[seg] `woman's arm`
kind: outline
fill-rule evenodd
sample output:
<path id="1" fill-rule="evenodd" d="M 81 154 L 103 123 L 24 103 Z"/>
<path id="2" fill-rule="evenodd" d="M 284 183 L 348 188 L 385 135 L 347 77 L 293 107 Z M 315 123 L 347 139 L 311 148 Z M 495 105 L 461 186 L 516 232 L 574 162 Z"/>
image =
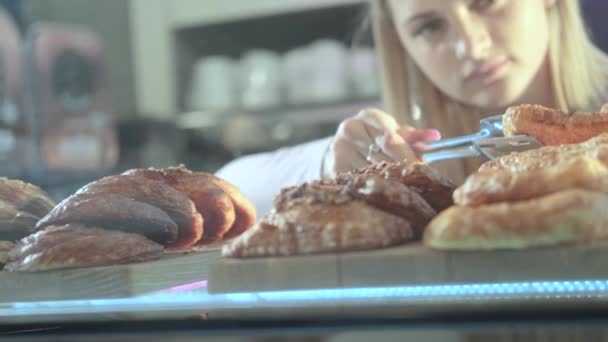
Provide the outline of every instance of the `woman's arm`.
<path id="1" fill-rule="evenodd" d="M 272 208 L 272 199 L 282 188 L 295 185 L 321 177 L 322 160 L 332 138 L 326 138 L 295 146 L 283 148 L 273 152 L 263 153 L 243 157 L 230 162 L 218 171 L 215 175 L 230 182 L 239 188 L 256 206 L 259 219 Z"/>
<path id="2" fill-rule="evenodd" d="M 391 116 L 379 110 L 367 109 L 341 123 L 335 136 L 292 147 L 280 149 L 274 152 L 253 155 L 240 158 L 230 163 L 217 172 L 216 175 L 236 185 L 256 205 L 259 218 L 271 210 L 273 197 L 284 187 L 292 186 L 316 179 L 333 177 L 337 173 L 351 170 L 370 164 L 366 157 L 370 144 L 376 144 L 379 150 L 373 157 L 373 162 L 385 161 L 400 161 L 408 159 L 416 160 L 415 150 L 417 145 L 440 138 L 440 134 L 435 130 L 417 130 L 410 127 L 400 127 Z"/>

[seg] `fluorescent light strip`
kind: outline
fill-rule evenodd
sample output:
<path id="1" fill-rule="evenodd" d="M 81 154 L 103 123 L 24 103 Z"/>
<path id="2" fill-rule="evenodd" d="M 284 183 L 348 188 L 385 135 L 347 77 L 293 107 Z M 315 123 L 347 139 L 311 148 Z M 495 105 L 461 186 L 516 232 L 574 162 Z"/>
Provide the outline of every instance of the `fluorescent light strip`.
<path id="1" fill-rule="evenodd" d="M 537 297 L 557 297 L 561 298 L 566 297 L 577 298 L 581 296 L 587 296 L 608 295 L 608 280 L 587 280 L 584 281 L 519 282 L 509 283 L 480 284 L 409 286 L 365 288 L 283 291 L 225 294 L 228 299 L 234 301 L 251 301 L 257 298 L 267 302 L 272 301 L 305 301 L 338 300 L 342 299 L 349 300 L 380 299 L 392 298 L 397 299 L 420 299 L 424 298 L 444 300 L 450 298 L 460 299 L 464 297 L 494 298 Z"/>
<path id="2" fill-rule="evenodd" d="M 534 299 L 550 301 L 556 299 L 608 299 L 608 280 L 581 280 L 579 281 L 544 281 L 480 284 L 428 285 L 423 285 L 365 288 L 302 290 L 222 294 L 211 295 L 203 291 L 192 291 L 161 293 L 155 293 L 143 296 L 130 298 L 8 303 L 0 305 L 0 317 L 15 315 L 22 316 L 40 314 L 46 315 L 63 314 L 146 311 L 151 312 L 161 312 L 167 310 L 200 310 L 207 311 L 246 308 L 278 308 L 292 306 L 297 309 L 298 305 L 309 307 L 335 306 L 337 302 L 343 305 L 363 306 L 367 304 L 398 305 L 402 304 L 431 302 L 446 303 L 451 301 L 464 302 L 483 301 L 487 303 L 497 300 L 525 300 Z"/>

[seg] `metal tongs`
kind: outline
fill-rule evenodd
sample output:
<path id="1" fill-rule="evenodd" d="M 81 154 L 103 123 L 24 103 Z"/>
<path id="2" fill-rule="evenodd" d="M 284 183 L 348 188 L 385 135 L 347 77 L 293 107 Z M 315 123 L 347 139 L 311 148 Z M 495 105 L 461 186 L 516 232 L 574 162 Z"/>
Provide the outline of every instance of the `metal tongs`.
<path id="1" fill-rule="evenodd" d="M 422 155 L 425 161 L 430 163 L 445 160 L 484 156 L 490 159 L 495 159 L 501 156 L 514 152 L 520 152 L 544 146 L 534 138 L 527 135 L 520 135 L 509 137 L 504 137 L 502 121 L 502 115 L 497 115 L 480 120 L 480 131 L 474 134 L 445 139 L 433 142 L 427 144 L 428 150 Z"/>

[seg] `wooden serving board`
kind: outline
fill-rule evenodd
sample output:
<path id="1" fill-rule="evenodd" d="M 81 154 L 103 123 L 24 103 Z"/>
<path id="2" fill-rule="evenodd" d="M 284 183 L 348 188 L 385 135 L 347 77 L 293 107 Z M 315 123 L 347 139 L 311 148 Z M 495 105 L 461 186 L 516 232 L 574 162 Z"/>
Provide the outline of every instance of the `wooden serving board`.
<path id="1" fill-rule="evenodd" d="M 428 249 L 420 244 L 410 244 L 381 250 L 327 255 L 246 259 L 218 259 L 210 264 L 208 292 L 215 293 L 330 288 L 372 287 L 385 286 L 445 284 L 488 282 L 538 281 L 547 280 L 603 279 L 608 277 L 608 242 L 600 244 L 569 246 L 510 251 L 466 252 L 445 252 Z"/>
<path id="2" fill-rule="evenodd" d="M 36 301 L 80 299 L 95 299 L 128 297 L 162 290 L 189 283 L 208 279 L 208 266 L 211 261 L 220 258 L 220 248 L 206 248 L 188 253 L 168 253 L 160 259 L 154 261 L 113 266 L 39 272 L 0 272 L 0 302 Z"/>

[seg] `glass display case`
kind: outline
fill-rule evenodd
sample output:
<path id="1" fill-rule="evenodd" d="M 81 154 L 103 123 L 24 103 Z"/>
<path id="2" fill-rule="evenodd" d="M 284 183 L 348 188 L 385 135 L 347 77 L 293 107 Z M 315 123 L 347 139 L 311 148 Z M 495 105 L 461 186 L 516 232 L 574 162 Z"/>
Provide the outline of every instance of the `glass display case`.
<path id="1" fill-rule="evenodd" d="M 603 0 L 547 1 L 540 7 L 513 1 L 476 1 L 360 0 L 174 0 L 0 0 L 0 267 L 0 339 L 32 341 L 283 341 L 605 341 L 608 306 L 607 243 L 608 121 L 604 83 L 608 83 L 605 27 L 597 17 L 607 8 Z M 430 161 L 424 157 L 431 150 L 450 148 L 450 160 Z M 480 118 L 498 117 L 490 130 Z M 533 10 L 537 13 L 515 25 L 516 19 Z M 540 145 L 519 144 L 525 137 Z M 522 35 L 518 25 L 530 25 Z"/>

